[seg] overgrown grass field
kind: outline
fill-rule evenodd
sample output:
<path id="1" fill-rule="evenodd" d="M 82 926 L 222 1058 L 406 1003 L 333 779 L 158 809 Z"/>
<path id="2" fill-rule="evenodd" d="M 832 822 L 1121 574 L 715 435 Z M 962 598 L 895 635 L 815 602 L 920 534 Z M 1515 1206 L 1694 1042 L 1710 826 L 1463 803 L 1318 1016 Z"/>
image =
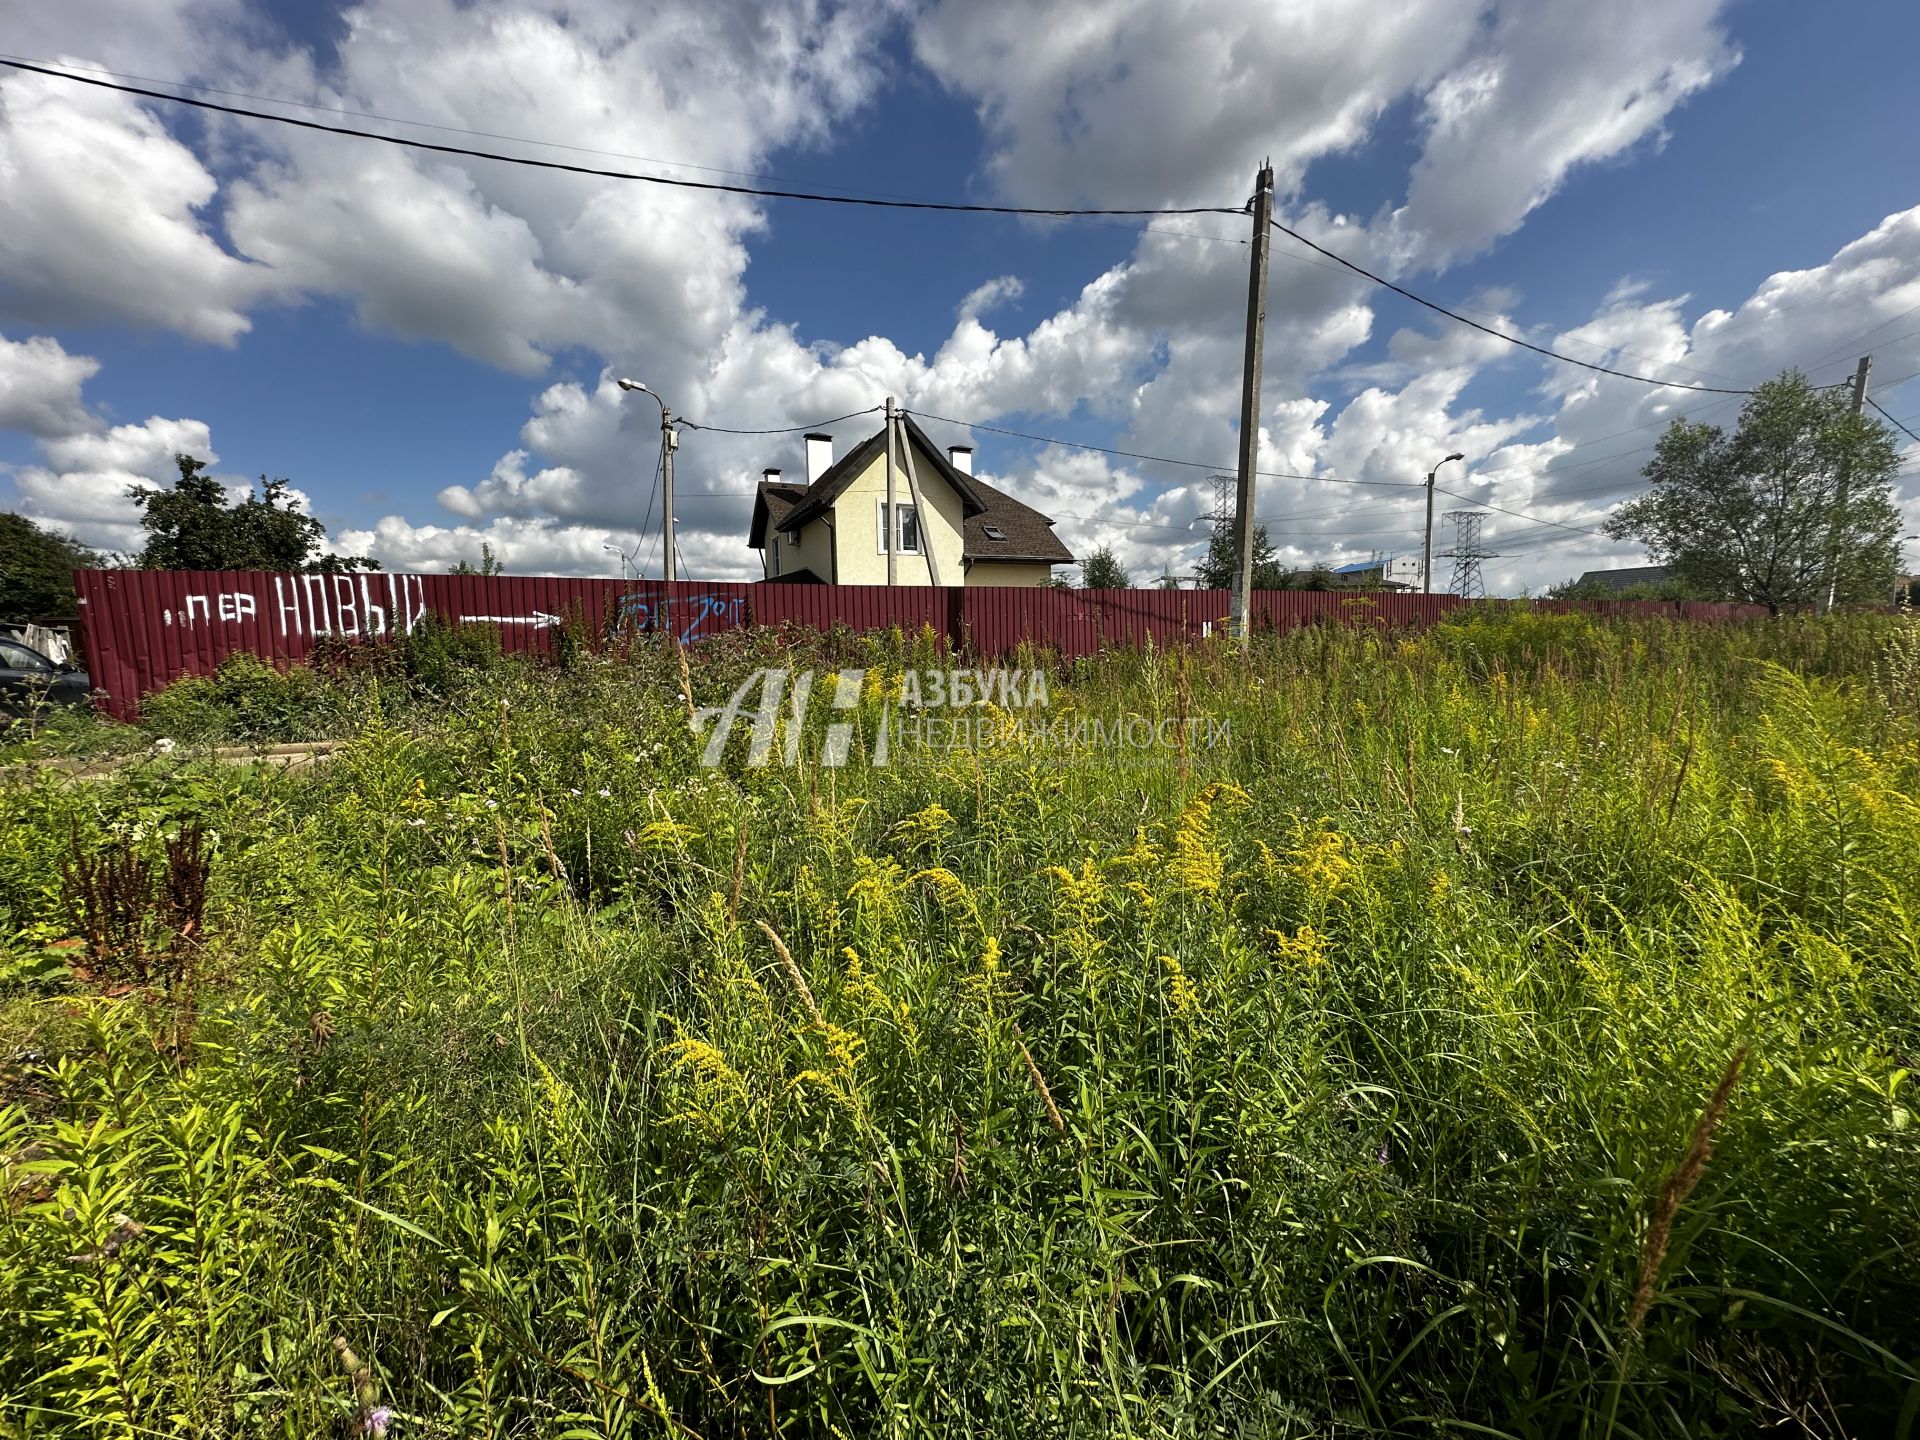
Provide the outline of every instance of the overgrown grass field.
<path id="1" fill-rule="evenodd" d="M 0 788 L 0 1436 L 775 1437 L 1911 1435 L 1920 1409 L 1920 1129 L 1912 1118 L 1920 1017 L 1920 637 L 1893 616 L 1699 627 L 1476 613 L 1409 637 L 1327 628 L 1177 653 L 1119 653 L 1048 672 L 1052 716 L 1225 719 L 1231 739 L 1152 751 L 869 753 L 904 671 L 948 666 L 925 641 L 738 635 L 687 651 L 693 704 L 719 705 L 760 665 L 866 671 L 857 712 L 816 710 L 794 764 L 747 765 L 748 729 L 707 769 L 670 650 L 506 662 L 472 639 L 286 679 L 245 666 L 161 696 L 145 725 L 183 744 L 88 780 L 19 762 Z M 353 737 L 330 761 L 294 771 L 206 759 L 202 741 L 282 738 L 308 727 Z M 857 725 L 847 765 L 818 763 L 827 722 Z"/>

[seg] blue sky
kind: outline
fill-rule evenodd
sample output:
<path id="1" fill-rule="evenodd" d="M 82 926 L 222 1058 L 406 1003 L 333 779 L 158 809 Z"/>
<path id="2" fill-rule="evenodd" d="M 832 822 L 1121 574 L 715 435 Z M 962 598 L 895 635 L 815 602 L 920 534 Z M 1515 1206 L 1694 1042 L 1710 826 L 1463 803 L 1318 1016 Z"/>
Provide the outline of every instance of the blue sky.
<path id="1" fill-rule="evenodd" d="M 1920 121 L 1910 70 L 1920 14 L 1887 2 L 1833 16 L 1788 3 L 1455 4 L 1383 5 L 1365 25 L 1331 2 L 1053 6 L 1041 27 L 1015 3 L 727 7 L 658 0 L 636 24 L 621 6 L 382 0 L 347 8 L 199 1 L 48 9 L 13 27 L 9 53 L 872 193 L 1024 203 L 1239 205 L 1263 154 L 1276 156 L 1286 222 L 1416 290 L 1597 361 L 1680 381 L 1748 385 L 1791 363 L 1834 381 L 1872 348 L 1878 400 L 1904 419 L 1919 405 L 1920 327 L 1920 193 L 1900 147 Z M 214 455 L 223 476 L 289 475 L 340 542 L 399 568 L 439 568 L 489 542 L 518 570 L 590 574 L 619 566 L 602 545 L 639 546 L 653 459 L 654 411 L 619 399 L 611 375 L 640 372 L 694 419 L 738 427 L 796 425 L 896 396 L 930 413 L 1153 453 L 1226 461 L 1234 452 L 1247 222 L 1233 215 L 1179 218 L 1147 237 L 1125 223 L 1051 223 L 716 199 L 421 156 L 0 74 L 0 172 L 20 176 L 0 272 L 0 501 L 110 547 L 135 544 L 124 488 L 164 479 L 174 449 Z M 1584 531 L 1633 488 L 1658 424 L 1682 409 L 1730 419 L 1735 402 L 1605 379 L 1514 351 L 1338 273 L 1276 236 L 1262 467 L 1325 478 L 1269 484 L 1259 507 L 1296 563 L 1418 548 L 1413 482 L 1447 449 L 1467 450 L 1463 494 L 1536 518 L 1495 517 L 1496 587 L 1513 590 L 1638 555 Z M 980 467 L 1051 515 L 1076 551 L 1110 542 L 1139 576 L 1189 566 L 1211 492 L 1192 473 L 978 435 Z M 686 568 L 722 579 L 755 572 L 743 530 L 761 466 L 798 467 L 798 438 L 688 435 L 681 453 Z M 567 158 L 557 149 L 480 139 L 480 146 Z"/>

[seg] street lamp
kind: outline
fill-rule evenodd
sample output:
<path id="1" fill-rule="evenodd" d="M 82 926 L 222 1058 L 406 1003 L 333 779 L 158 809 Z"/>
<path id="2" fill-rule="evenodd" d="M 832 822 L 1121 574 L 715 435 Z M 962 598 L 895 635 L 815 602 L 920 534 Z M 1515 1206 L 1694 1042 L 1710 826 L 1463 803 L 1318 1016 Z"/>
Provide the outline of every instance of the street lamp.
<path id="1" fill-rule="evenodd" d="M 620 558 L 622 566 L 622 578 L 624 583 L 628 578 L 629 568 L 630 552 L 614 544 L 603 544 L 602 549 L 607 552 L 617 554 Z"/>
<path id="2" fill-rule="evenodd" d="M 676 562 L 674 538 L 674 453 L 677 447 L 677 438 L 672 426 L 672 414 L 665 401 L 644 383 L 626 378 L 618 378 L 617 383 L 621 391 L 646 393 L 661 406 L 662 475 L 664 518 L 664 579 L 669 585 L 676 580 Z"/>
<path id="3" fill-rule="evenodd" d="M 1438 470 L 1446 463 L 1464 460 L 1464 455 L 1458 451 L 1447 455 L 1430 470 L 1426 478 L 1426 517 L 1423 550 L 1422 591 L 1428 594 L 1432 593 L 1431 579 L 1432 537 L 1434 510 L 1435 484 Z"/>

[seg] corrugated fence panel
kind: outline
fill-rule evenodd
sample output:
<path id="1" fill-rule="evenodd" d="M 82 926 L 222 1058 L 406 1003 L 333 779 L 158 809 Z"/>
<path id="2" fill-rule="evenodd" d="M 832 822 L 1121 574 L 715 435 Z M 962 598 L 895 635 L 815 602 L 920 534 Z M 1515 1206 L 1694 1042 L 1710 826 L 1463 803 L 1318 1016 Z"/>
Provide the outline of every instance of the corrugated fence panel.
<path id="1" fill-rule="evenodd" d="M 1099 610 L 1081 592 L 1056 590 L 1049 587 L 978 587 L 960 590 L 961 648 L 979 657 L 994 657 L 1008 654 L 1024 644 L 1070 656 L 1094 653 L 1099 647 Z"/>
<path id="2" fill-rule="evenodd" d="M 898 628 L 910 636 L 929 626 L 945 641 L 955 632 L 957 599 L 966 592 L 957 587 L 795 585 L 762 583 L 740 587 L 750 598 L 751 623 L 761 625 L 801 624 L 824 632 L 841 623 L 861 633 Z"/>
<path id="3" fill-rule="evenodd" d="M 931 629 L 945 645 L 991 660 L 1027 645 L 1072 659 L 1115 646 L 1173 645 L 1222 629 L 1231 599 L 1225 591 L 1063 591 L 1050 588 L 796 585 L 601 580 L 514 576 L 88 570 L 76 572 L 85 653 L 105 710 L 132 719 L 142 697 L 185 675 L 208 675 L 234 653 L 252 653 L 280 665 L 300 661 L 324 638 L 357 642 L 408 634 L 430 613 L 452 622 L 498 625 L 505 650 L 546 649 L 561 626 L 577 626 L 593 644 L 617 633 L 672 633 L 688 643 L 746 625 L 797 624 L 825 632 L 840 624 L 861 632 Z M 1255 591 L 1252 601 L 1255 629 L 1286 631 L 1317 622 L 1394 629 L 1429 625 L 1466 604 L 1456 596 L 1379 592 Z M 1511 601 L 1549 612 L 1720 623 L 1766 616 L 1760 605 L 1623 601 Z"/>

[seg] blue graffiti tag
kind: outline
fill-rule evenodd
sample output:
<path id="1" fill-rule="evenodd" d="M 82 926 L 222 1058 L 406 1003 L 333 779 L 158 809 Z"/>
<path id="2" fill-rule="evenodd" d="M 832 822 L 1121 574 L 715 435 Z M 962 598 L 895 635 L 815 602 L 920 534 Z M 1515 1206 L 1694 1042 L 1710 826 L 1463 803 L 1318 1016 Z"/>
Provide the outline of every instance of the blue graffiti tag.
<path id="1" fill-rule="evenodd" d="M 744 597 L 710 593 L 676 599 L 660 594 L 630 594 L 617 598 L 615 609 L 615 626 L 625 625 L 644 633 L 663 628 L 673 620 L 680 622 L 678 637 L 684 644 L 702 633 L 713 633 L 740 625 L 745 607 Z"/>

